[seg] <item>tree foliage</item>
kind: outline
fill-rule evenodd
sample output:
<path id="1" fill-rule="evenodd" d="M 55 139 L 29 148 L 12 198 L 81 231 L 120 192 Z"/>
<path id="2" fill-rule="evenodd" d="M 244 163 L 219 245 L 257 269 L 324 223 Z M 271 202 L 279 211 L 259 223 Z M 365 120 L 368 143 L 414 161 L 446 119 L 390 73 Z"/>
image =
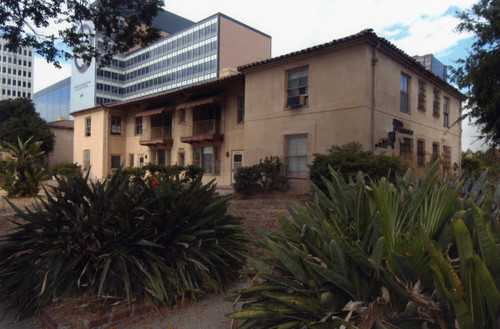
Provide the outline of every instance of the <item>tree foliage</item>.
<path id="1" fill-rule="evenodd" d="M 62 42 L 73 49 L 73 55 L 88 62 L 99 53 L 102 55 L 101 59 L 105 64 L 110 60 L 113 54 L 126 51 L 138 45 L 145 45 L 157 39 L 160 35 L 158 30 L 151 27 L 152 20 L 163 5 L 163 0 L 36 0 L 30 1 L 8 0 L 2 0 L 0 7 L 0 37 L 7 39 L 9 49 L 16 49 L 20 47 L 33 47 L 43 58 L 59 67 L 59 59 L 68 59 L 72 57 L 71 53 L 57 46 L 56 42 Z M 95 28 L 95 34 L 90 35 L 91 39 L 97 37 L 107 48 L 97 51 L 96 47 L 88 42 L 89 37 L 81 28 L 83 22 L 91 22 Z M 43 31 L 55 25 L 59 28 L 58 34 L 47 34 Z"/>
<path id="2" fill-rule="evenodd" d="M 17 99 L 11 99 L 0 101 L 0 143 L 6 143 L 17 144 L 18 138 L 24 141 L 28 140 L 32 135 L 34 140 L 42 142 L 41 150 L 48 154 L 54 149 L 54 135 L 44 120 L 39 117 L 31 100 L 26 98 L 19 98 Z"/>
<path id="3" fill-rule="evenodd" d="M 458 32 L 472 32 L 476 37 L 468 57 L 458 61 L 459 66 L 454 71 L 454 78 L 460 88 L 468 88 L 466 108 L 468 112 L 463 117 L 475 120 L 475 124 L 481 129 L 479 138 L 491 145 L 500 145 L 500 42 L 500 0 L 481 0 L 470 9 L 459 14 L 461 22 L 457 27 Z"/>

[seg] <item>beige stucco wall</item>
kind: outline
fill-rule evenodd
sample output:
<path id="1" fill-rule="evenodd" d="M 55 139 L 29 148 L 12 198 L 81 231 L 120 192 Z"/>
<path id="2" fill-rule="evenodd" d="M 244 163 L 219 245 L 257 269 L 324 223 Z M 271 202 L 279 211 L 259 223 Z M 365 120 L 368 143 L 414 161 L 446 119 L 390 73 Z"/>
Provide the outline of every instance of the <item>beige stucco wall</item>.
<path id="1" fill-rule="evenodd" d="M 55 164 L 64 163 L 69 163 L 73 162 L 73 129 L 57 128 L 50 128 L 54 134 L 55 140 L 54 150 L 49 154 L 48 159 L 48 165 L 51 169 Z"/>
<path id="2" fill-rule="evenodd" d="M 234 21 L 224 16 L 220 16 L 220 30 L 219 34 L 220 42 L 219 56 L 220 60 L 219 64 L 221 69 L 231 67 L 235 68 L 241 65 L 270 58 L 271 54 L 271 38 L 260 33 L 248 27 Z"/>
<path id="3" fill-rule="evenodd" d="M 137 105 L 109 109 L 102 107 L 88 111 L 74 114 L 75 120 L 75 140 L 74 161 L 83 164 L 83 152 L 86 148 L 91 150 L 91 178 L 103 178 L 111 172 L 111 156 L 116 155 L 121 156 L 121 160 L 125 167 L 130 166 L 130 155 L 134 155 L 134 167 L 139 165 L 139 155 L 145 155 L 145 164 L 152 162 L 152 151 L 156 149 L 165 149 L 171 151 L 171 164 L 179 164 L 179 153 L 184 153 L 186 165 L 193 163 L 193 148 L 191 144 L 181 142 L 181 137 L 191 136 L 193 127 L 193 111 L 198 111 L 198 108 L 190 108 L 186 109 L 185 123 L 180 121 L 180 111 L 174 108 L 186 99 L 154 104 L 154 108 L 165 106 L 167 112 L 172 114 L 172 146 L 146 146 L 140 145 L 140 140 L 144 139 L 146 132 L 151 126 L 151 121 L 149 116 L 143 117 L 143 135 L 135 135 L 135 115 L 152 105 L 147 102 Z M 215 178 L 218 185 L 225 186 L 231 184 L 231 156 L 226 157 L 226 151 L 230 155 L 233 150 L 243 150 L 243 131 L 244 125 L 237 123 L 238 98 L 244 94 L 244 85 L 241 79 L 228 84 L 214 94 L 222 92 L 216 102 L 221 108 L 221 118 L 224 124 L 224 137 L 221 143 L 215 143 L 204 142 L 195 146 L 219 146 L 221 173 L 216 175 L 206 174 L 204 178 L 205 183 Z M 122 116 L 122 132 L 120 136 L 110 134 L 111 116 Z M 91 137 L 84 137 L 85 118 L 89 116 L 92 118 L 92 130 Z"/>

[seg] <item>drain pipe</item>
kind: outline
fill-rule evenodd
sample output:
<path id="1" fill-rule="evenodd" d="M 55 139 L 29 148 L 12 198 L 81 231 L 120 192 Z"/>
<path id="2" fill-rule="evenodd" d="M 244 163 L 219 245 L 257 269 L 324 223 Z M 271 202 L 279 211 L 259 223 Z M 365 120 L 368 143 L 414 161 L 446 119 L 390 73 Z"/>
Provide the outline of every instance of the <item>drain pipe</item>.
<path id="1" fill-rule="evenodd" d="M 371 63 L 372 67 L 372 83 L 371 106 L 371 144 L 370 148 L 372 152 L 375 152 L 375 113 L 376 99 L 375 95 L 376 79 L 376 66 L 379 60 L 377 56 L 377 50 L 380 44 L 379 40 L 377 40 L 377 44 L 372 48 L 372 59 Z"/>

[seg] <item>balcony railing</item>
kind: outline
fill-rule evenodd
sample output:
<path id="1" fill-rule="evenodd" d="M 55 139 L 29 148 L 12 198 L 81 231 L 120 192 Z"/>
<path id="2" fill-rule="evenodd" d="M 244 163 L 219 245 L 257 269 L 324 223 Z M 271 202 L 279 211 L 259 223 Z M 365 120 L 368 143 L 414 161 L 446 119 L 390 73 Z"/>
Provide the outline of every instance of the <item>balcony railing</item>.
<path id="1" fill-rule="evenodd" d="M 163 145 L 172 145 L 172 140 L 171 127 L 162 126 L 160 127 L 153 127 L 149 129 L 144 129 L 140 141 L 140 145 L 154 145 L 158 144 Z"/>
<path id="2" fill-rule="evenodd" d="M 209 120 L 195 121 L 193 123 L 193 136 L 212 134 L 222 134 L 222 121 L 220 120 L 213 119 Z"/>
<path id="3" fill-rule="evenodd" d="M 189 136 L 181 137 L 181 141 L 188 143 L 193 143 L 205 141 L 211 142 L 222 141 L 223 135 L 223 121 L 215 119 L 209 120 L 194 121 L 193 124 L 192 134 Z"/>

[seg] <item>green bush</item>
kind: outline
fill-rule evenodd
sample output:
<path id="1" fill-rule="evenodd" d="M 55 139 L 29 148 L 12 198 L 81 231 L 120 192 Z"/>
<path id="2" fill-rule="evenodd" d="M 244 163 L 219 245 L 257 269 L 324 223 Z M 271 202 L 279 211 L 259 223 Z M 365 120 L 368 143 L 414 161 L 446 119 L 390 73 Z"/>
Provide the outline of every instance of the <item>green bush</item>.
<path id="1" fill-rule="evenodd" d="M 256 272 L 257 285 L 241 291 L 237 299 L 244 303 L 241 310 L 230 315 L 240 321 L 238 328 L 402 328 L 454 328 L 456 322 L 461 329 L 495 328 L 500 304 L 500 295 L 497 285 L 500 280 L 500 260 L 498 248 L 500 237 L 498 207 L 500 200 L 500 185 L 496 189 L 486 184 L 486 173 L 462 186 L 463 181 L 438 182 L 439 163 L 435 162 L 425 180 L 410 181 L 410 170 L 402 177 L 396 174 L 393 184 L 384 178 L 367 183 L 363 174 L 359 173 L 354 179 L 346 180 L 337 171 L 331 170 L 331 179 L 325 179 L 326 193 L 315 186 L 315 202 L 302 207 L 297 205 L 291 211 L 292 221 L 283 216 L 278 217 L 284 234 L 265 232 L 265 238 L 253 241 L 256 246 L 267 249 L 272 253 L 249 261 Z"/>
<path id="2" fill-rule="evenodd" d="M 2 150 L 10 153 L 10 159 L 8 159 L 4 171 L 0 176 L 2 183 L 1 188 L 7 191 L 9 197 L 21 196 L 32 196 L 38 193 L 43 183 L 47 178 L 47 176 L 41 167 L 41 157 L 45 154 L 41 150 L 42 142 L 33 141 L 33 136 L 24 142 L 19 139 L 17 144 L 13 144 L 6 142 L 3 143 L 4 148 Z"/>
<path id="3" fill-rule="evenodd" d="M 211 183 L 203 185 L 200 176 L 189 184 L 184 184 L 183 180 L 162 175 L 154 181 L 124 179 L 118 169 L 114 174 L 102 182 L 89 181 L 88 176 L 70 176 L 58 180 L 59 185 L 46 194 L 46 200 L 40 199 L 34 210 L 23 211 L 14 207 L 18 221 L 16 230 L 0 239 L 0 295 L 8 297 L 8 308 L 15 308 L 23 316 L 31 315 L 50 303 L 54 298 L 89 293 L 101 300 L 113 303 L 120 299 L 141 301 L 146 299 L 155 304 L 173 304 L 187 297 L 194 298 L 213 292 L 220 292 L 230 281 L 235 279 L 245 261 L 246 241 L 240 219 L 227 215 L 227 198 L 214 197 L 215 185 Z"/>
<path id="4" fill-rule="evenodd" d="M 281 169 L 282 165 L 278 157 L 274 157 L 267 157 L 263 160 L 261 159 L 259 163 L 252 166 L 238 168 L 235 175 L 235 182 L 234 187 L 237 192 L 248 195 L 253 193 L 273 191 L 273 190 L 284 191 L 287 189 L 288 185 L 287 179 L 281 173 Z"/>
<path id="5" fill-rule="evenodd" d="M 189 180 L 194 180 L 198 179 L 199 176 L 203 176 L 204 172 L 204 169 L 195 165 L 188 165 L 184 167 L 184 177 Z"/>
<path id="6" fill-rule="evenodd" d="M 333 145 L 327 154 L 314 154 L 314 159 L 310 167 L 310 178 L 312 182 L 323 190 L 326 189 L 321 177 L 327 177 L 330 175 L 329 170 L 329 166 L 341 173 L 346 180 L 350 176 L 354 176 L 360 171 L 372 179 L 377 179 L 391 174 L 390 179 L 394 179 L 396 173 L 404 173 L 408 167 L 404 160 L 399 157 L 384 155 L 376 155 L 367 151 L 362 151 L 362 147 L 360 143 L 353 142 L 340 146 Z"/>
<path id="7" fill-rule="evenodd" d="M 472 175 L 476 177 L 478 177 L 481 173 L 483 171 L 484 165 L 482 161 L 476 158 L 472 157 L 464 157 L 463 156 L 461 166 L 462 164 L 462 170 L 465 171 L 466 175 Z"/>
<path id="8" fill-rule="evenodd" d="M 74 163 L 61 163 L 54 165 L 50 170 L 50 172 L 52 176 L 61 175 L 81 175 L 81 166 L 78 165 Z"/>

